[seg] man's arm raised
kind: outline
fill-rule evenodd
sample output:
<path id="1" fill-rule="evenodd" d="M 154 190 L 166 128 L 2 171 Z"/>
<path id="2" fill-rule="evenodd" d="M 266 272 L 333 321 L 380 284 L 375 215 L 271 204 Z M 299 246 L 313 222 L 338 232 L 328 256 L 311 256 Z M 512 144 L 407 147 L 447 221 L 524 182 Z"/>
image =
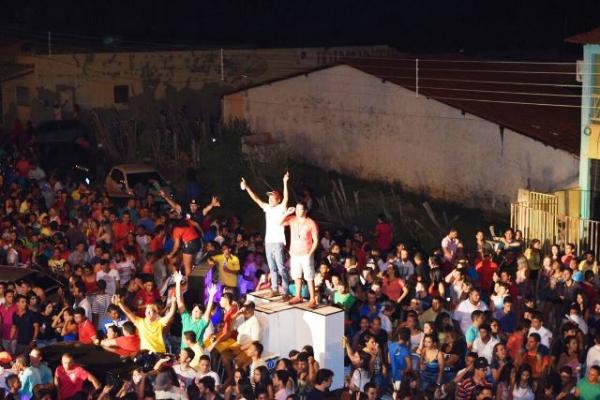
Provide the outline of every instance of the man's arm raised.
<path id="1" fill-rule="evenodd" d="M 282 203 L 284 208 L 287 207 L 288 200 L 289 198 L 288 183 L 290 176 L 289 172 L 286 171 L 286 172 L 283 177 L 283 198 L 281 203 L 281 205 Z"/>
<path id="2" fill-rule="evenodd" d="M 182 212 L 182 207 L 168 196 L 167 196 L 165 192 L 161 190 L 158 195 L 165 200 L 169 205 L 174 210 L 179 214 L 183 213 Z"/>
<path id="3" fill-rule="evenodd" d="M 244 178 L 241 178 L 240 187 L 241 189 L 246 191 L 250 197 L 259 207 L 264 208 L 267 204 L 261 200 L 253 191 L 247 184 Z"/>

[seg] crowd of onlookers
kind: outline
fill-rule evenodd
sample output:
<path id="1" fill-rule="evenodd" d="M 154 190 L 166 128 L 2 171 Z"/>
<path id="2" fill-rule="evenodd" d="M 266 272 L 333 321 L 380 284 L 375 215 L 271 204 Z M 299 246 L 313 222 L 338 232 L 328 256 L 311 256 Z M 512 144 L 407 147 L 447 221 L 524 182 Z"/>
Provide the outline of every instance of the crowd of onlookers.
<path id="1" fill-rule="evenodd" d="M 592 252 L 578 252 L 575 243 L 550 246 L 535 239 L 525 242 L 521 234 L 508 228 L 501 237 L 486 237 L 481 230 L 473 239 L 461 238 L 452 228 L 435 249 L 417 250 L 398 242 L 391 223 L 382 215 L 367 231 L 320 231 L 314 251 L 308 251 L 315 270 L 297 262 L 298 247 L 282 260 L 285 270 L 272 272 L 273 239 L 244 227 L 241 216 L 222 217 L 217 196 L 203 202 L 195 192 L 180 202 L 161 191 L 115 203 L 101 189 L 65 179 L 62 175 L 42 170 L 33 152 L 23 151 L 14 156 L 4 153 L 0 178 L 0 265 L 33 269 L 35 274 L 0 284 L 0 312 L 2 343 L 0 358 L 0 386 L 6 398 L 240 399 L 280 400 L 337 398 L 373 400 L 388 396 L 398 399 L 600 399 L 600 309 L 598 264 Z M 255 304 L 246 300 L 246 294 L 262 289 L 293 303 L 308 297 L 311 309 L 331 303 L 345 310 L 345 382 L 343 390 L 330 390 L 334 373 L 317 361 L 324 358 L 309 346 L 291 350 L 268 365 L 262 339 L 265 328 L 255 314 Z M 132 363 L 126 372 L 100 376 L 76 361 L 72 351 L 86 346 L 100 348 Z M 300 204 L 286 212 L 280 223 L 290 225 L 290 236 L 305 234 L 294 219 L 299 207 L 310 213 L 310 205 Z M 198 266 L 209 266 L 204 292 L 192 286 L 190 274 Z M 46 362 L 46 349 L 60 347 L 63 354 L 54 366 Z M 242 179 L 242 187 L 268 213 L 268 203 L 262 203 Z M 316 234 L 316 229 L 307 228 L 306 235 Z M 292 279 L 282 278 L 290 270 Z"/>

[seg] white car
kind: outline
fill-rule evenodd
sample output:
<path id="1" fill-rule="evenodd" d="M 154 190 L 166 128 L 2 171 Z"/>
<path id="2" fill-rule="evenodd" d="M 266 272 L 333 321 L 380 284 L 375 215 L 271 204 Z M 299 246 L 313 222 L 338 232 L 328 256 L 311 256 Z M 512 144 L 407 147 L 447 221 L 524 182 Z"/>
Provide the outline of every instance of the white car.
<path id="1" fill-rule="evenodd" d="M 172 189 L 169 185 L 169 182 L 154 168 L 144 164 L 121 164 L 113 167 L 108 174 L 105 180 L 105 187 L 108 193 L 109 197 L 118 198 L 130 198 L 134 196 L 143 197 L 148 193 L 152 194 L 158 198 L 158 192 L 161 190 L 168 194 L 172 194 Z"/>

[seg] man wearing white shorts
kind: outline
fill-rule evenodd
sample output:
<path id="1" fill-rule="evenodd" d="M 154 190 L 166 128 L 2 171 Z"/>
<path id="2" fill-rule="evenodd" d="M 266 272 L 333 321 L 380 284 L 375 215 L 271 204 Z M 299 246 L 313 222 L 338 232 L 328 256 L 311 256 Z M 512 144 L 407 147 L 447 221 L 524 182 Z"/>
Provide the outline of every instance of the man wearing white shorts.
<path id="1" fill-rule="evenodd" d="M 303 278 L 307 283 L 310 296 L 308 307 L 313 309 L 317 307 L 315 295 L 314 279 L 315 275 L 314 264 L 314 253 L 318 245 L 318 227 L 315 221 L 307 216 L 307 211 L 306 206 L 302 203 L 298 203 L 296 207 L 292 207 L 288 209 L 281 224 L 290 226 L 290 267 L 291 277 L 295 283 L 295 297 L 290 300 L 288 304 L 298 304 L 304 301 L 301 295 Z"/>

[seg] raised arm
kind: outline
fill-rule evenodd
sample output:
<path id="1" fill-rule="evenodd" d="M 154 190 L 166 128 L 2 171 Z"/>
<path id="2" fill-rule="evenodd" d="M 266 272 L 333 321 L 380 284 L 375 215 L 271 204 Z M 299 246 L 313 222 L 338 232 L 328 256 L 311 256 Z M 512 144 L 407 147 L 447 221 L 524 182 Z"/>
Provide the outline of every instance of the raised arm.
<path id="1" fill-rule="evenodd" d="M 131 322 L 134 323 L 137 318 L 137 316 L 124 304 L 123 304 L 119 295 L 115 295 L 114 297 L 113 295 L 113 303 L 119 307 L 120 309 Z"/>
<path id="2" fill-rule="evenodd" d="M 178 215 L 182 213 L 182 207 L 172 199 L 168 196 L 167 196 L 165 192 L 161 190 L 160 192 L 159 190 L 159 196 L 164 199 L 171 208 L 177 211 Z"/>
<path id="3" fill-rule="evenodd" d="M 286 225 L 290 222 L 289 221 L 293 216 L 295 212 L 295 207 L 289 207 L 286 211 L 281 218 L 281 219 L 279 222 L 280 225 Z"/>
<path id="4" fill-rule="evenodd" d="M 164 326 L 168 325 L 171 320 L 174 316 L 176 308 L 176 303 L 177 302 L 173 301 L 169 310 L 160 320 L 163 326 L 164 324 Z"/>
<path id="5" fill-rule="evenodd" d="M 181 290 L 181 284 L 183 277 L 183 276 L 180 271 L 176 271 L 174 274 L 174 278 L 176 285 L 176 302 L 178 310 L 181 313 L 185 312 L 185 306 L 182 295 Z"/>
<path id="6" fill-rule="evenodd" d="M 211 201 L 208 205 L 203 208 L 202 213 L 203 216 L 206 216 L 213 208 L 220 207 L 220 201 L 217 196 L 212 196 L 212 200 Z"/>
<path id="7" fill-rule="evenodd" d="M 253 191 L 247 184 L 244 178 L 241 178 L 240 187 L 241 189 L 246 191 L 250 197 L 258 206 L 262 208 L 266 206 L 266 202 L 265 204 Z"/>
<path id="8" fill-rule="evenodd" d="M 217 285 L 213 284 L 208 288 L 208 292 L 209 296 L 205 311 L 202 317 L 205 321 L 209 321 L 214 301 L 214 298 L 216 294 L 218 289 Z"/>
<path id="9" fill-rule="evenodd" d="M 289 197 L 288 185 L 289 177 L 289 172 L 286 171 L 286 172 L 283 177 L 283 198 L 281 204 L 283 204 L 283 207 L 287 207 L 287 205 Z"/>

